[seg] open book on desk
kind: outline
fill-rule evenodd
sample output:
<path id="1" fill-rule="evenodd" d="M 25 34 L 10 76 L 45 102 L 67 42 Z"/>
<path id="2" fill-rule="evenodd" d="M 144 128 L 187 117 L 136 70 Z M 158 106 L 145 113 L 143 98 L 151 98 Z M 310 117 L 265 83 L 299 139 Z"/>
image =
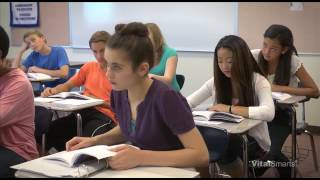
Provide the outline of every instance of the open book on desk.
<path id="1" fill-rule="evenodd" d="M 27 73 L 27 78 L 28 76 L 29 80 L 34 81 L 38 81 L 51 80 L 55 80 L 60 78 L 50 76 L 50 75 L 45 74 L 41 73 Z"/>
<path id="2" fill-rule="evenodd" d="M 276 92 L 272 92 L 272 98 L 278 102 L 280 103 L 291 104 L 297 103 L 307 98 L 305 97 L 307 96 L 297 96 L 285 93 Z"/>
<path id="3" fill-rule="evenodd" d="M 84 100 L 93 99 L 95 99 L 88 96 L 83 95 L 77 92 L 62 92 L 54 95 L 48 96 L 48 98 L 56 98 L 71 99 L 80 99 Z"/>
<path id="4" fill-rule="evenodd" d="M 10 167 L 16 169 L 22 172 L 26 172 L 41 175 L 48 177 L 83 177 L 102 169 L 106 167 L 106 164 L 103 159 L 113 156 L 117 153 L 109 150 L 114 147 L 120 145 L 110 146 L 102 145 L 94 146 L 73 151 L 68 152 L 64 151 L 54 154 L 29 161 Z M 88 158 L 90 160 L 85 160 Z"/>
<path id="5" fill-rule="evenodd" d="M 47 108 L 56 110 L 69 111 L 78 110 L 86 108 L 95 106 L 100 105 L 104 103 L 104 100 L 100 99 L 96 99 L 92 98 L 88 99 L 69 99 L 55 98 L 51 98 L 35 97 L 34 100 L 36 106 L 42 106 Z"/>
<path id="6" fill-rule="evenodd" d="M 225 122 L 240 123 L 244 118 L 241 116 L 236 115 L 228 113 L 223 112 L 209 111 L 193 111 L 192 113 L 194 118 L 198 121 L 220 121 Z"/>
<path id="7" fill-rule="evenodd" d="M 99 160 L 113 156 L 117 153 L 116 152 L 110 151 L 111 146 L 101 145 L 95 145 L 97 146 L 93 146 L 68 152 L 66 151 L 59 152 L 45 158 L 43 159 L 57 161 L 61 161 L 63 162 L 69 167 L 79 166 L 82 163 L 93 158 L 97 160 Z"/>

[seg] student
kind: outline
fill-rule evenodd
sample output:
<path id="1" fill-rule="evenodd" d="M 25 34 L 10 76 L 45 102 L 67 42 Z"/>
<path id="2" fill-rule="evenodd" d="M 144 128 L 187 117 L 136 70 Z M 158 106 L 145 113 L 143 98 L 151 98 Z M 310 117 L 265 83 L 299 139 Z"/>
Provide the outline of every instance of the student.
<path id="1" fill-rule="evenodd" d="M 199 89 L 186 98 L 191 108 L 194 108 L 211 96 L 213 105 L 208 107 L 208 111 L 226 112 L 242 116 L 246 118 L 263 120 L 263 123 L 249 130 L 248 136 L 249 142 L 253 146 L 249 146 L 249 160 L 259 158 L 269 150 L 270 144 L 270 140 L 267 126 L 267 122 L 272 120 L 274 116 L 274 106 L 272 98 L 270 85 L 263 75 L 244 40 L 239 37 L 233 35 L 229 35 L 222 38 L 218 43 L 214 52 L 214 77 L 209 80 Z M 230 135 L 230 140 L 226 152 L 219 163 L 222 169 L 233 177 L 242 177 L 243 173 L 242 164 L 238 156 L 242 157 L 241 141 L 240 136 L 234 135 Z M 214 135 L 214 131 L 210 128 L 202 127 L 198 127 L 206 142 L 209 149 L 214 149 L 214 143 L 219 140 Z"/>
<path id="2" fill-rule="evenodd" d="M 112 84 L 111 105 L 120 124 L 110 131 L 104 134 L 90 138 L 80 137 L 76 137 L 69 141 L 66 145 L 68 151 L 99 144 L 104 144 L 109 145 L 123 143 L 128 141 L 141 149 L 136 149 L 129 145 L 124 145 L 114 149 L 118 153 L 108 161 L 109 165 L 114 169 L 126 169 L 133 168 L 137 166 L 157 166 L 190 167 L 203 166 L 208 165 L 208 152 L 205 143 L 195 125 L 193 119 L 190 109 L 185 99 L 182 95 L 160 81 L 156 79 L 152 79 L 148 78 L 149 69 L 153 64 L 154 53 L 146 26 L 141 23 L 134 22 L 118 29 L 108 42 L 105 55 L 107 62 L 107 75 Z"/>
<path id="3" fill-rule="evenodd" d="M 15 171 L 9 167 L 38 157 L 38 153 L 35 140 L 34 133 L 35 128 L 34 123 L 34 104 L 31 84 L 20 69 L 12 69 L 10 62 L 6 58 L 9 48 L 9 39 L 7 34 L 0 25 L 0 178 L 9 177 L 14 177 Z"/>
<path id="4" fill-rule="evenodd" d="M 30 31 L 24 34 L 23 40 L 24 40 L 22 47 L 20 51 L 15 58 L 13 63 L 13 67 L 17 67 L 21 68 L 24 72 L 37 73 L 43 73 L 54 77 L 58 77 L 63 78 L 54 81 L 43 83 L 47 87 L 53 87 L 66 81 L 69 71 L 69 61 L 66 53 L 63 47 L 52 47 L 47 45 L 47 41 L 45 37 L 40 31 L 34 30 L 35 31 Z M 22 56 L 30 47 L 33 50 L 21 64 Z"/>
<path id="5" fill-rule="evenodd" d="M 267 76 L 271 84 L 272 91 L 277 92 L 289 93 L 290 94 L 316 98 L 319 97 L 319 90 L 317 86 L 310 76 L 297 56 L 297 51 L 294 45 L 292 32 L 287 26 L 273 24 L 267 29 L 264 34 L 263 46 L 262 50 L 258 49 L 252 51 L 261 68 Z M 268 125 L 271 141 L 271 146 L 269 154 L 270 159 L 283 162 L 289 162 L 289 160 L 281 151 L 283 144 L 291 132 L 291 108 L 288 106 L 280 106 L 276 105 L 276 111 L 274 120 L 267 124 Z M 278 169 L 280 177 L 290 177 L 290 173 L 291 167 L 279 168 Z M 304 87 L 298 87 L 298 83 L 302 84 Z"/>
<path id="6" fill-rule="evenodd" d="M 156 24 L 152 23 L 147 23 L 146 25 L 148 29 L 149 35 L 155 51 L 155 58 L 154 67 L 151 68 L 149 76 L 150 77 L 154 78 L 163 82 L 166 84 L 171 85 L 176 91 L 180 91 L 180 88 L 176 78 L 176 71 L 178 60 L 177 54 L 175 50 L 167 46 L 161 32 L 159 28 Z"/>
<path id="7" fill-rule="evenodd" d="M 96 61 L 89 62 L 82 66 L 78 73 L 65 83 L 53 88 L 47 88 L 41 95 L 45 97 L 62 92 L 67 92 L 76 87 L 84 85 L 84 95 L 85 95 L 104 100 L 105 104 L 91 108 L 84 109 L 79 111 L 81 115 L 83 123 L 83 136 L 88 137 L 104 133 L 115 127 L 116 123 L 114 115 L 110 108 L 110 96 L 112 88 L 110 81 L 106 77 L 105 72 L 103 68 L 106 61 L 104 57 L 105 46 L 110 36 L 108 32 L 104 31 L 96 31 L 91 37 L 89 41 L 89 45 L 96 59 Z M 47 148 L 54 147 L 60 151 L 65 149 L 65 143 L 76 135 L 77 119 L 74 114 L 70 114 L 69 116 L 53 121 L 49 127 L 49 131 L 47 134 Z M 69 130 L 67 131 L 61 132 L 62 127 Z"/>

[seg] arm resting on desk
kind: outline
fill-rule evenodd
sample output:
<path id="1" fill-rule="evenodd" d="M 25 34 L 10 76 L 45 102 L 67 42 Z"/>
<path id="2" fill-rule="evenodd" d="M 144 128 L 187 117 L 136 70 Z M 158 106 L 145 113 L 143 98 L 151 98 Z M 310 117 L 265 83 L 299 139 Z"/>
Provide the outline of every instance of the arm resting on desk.
<path id="1" fill-rule="evenodd" d="M 34 66 L 30 67 L 28 70 L 28 72 L 41 73 L 49 75 L 53 77 L 55 77 L 66 78 L 68 75 L 69 70 L 69 66 L 68 65 L 64 65 L 58 70 L 51 70 L 38 67 Z"/>
<path id="2" fill-rule="evenodd" d="M 71 80 L 66 81 L 68 82 L 59 85 L 53 88 L 46 88 L 41 94 L 42 97 L 46 97 L 57 94 L 63 92 L 69 92 L 72 88 L 76 87 L 75 86 Z"/>
<path id="3" fill-rule="evenodd" d="M 209 154 L 207 148 L 201 135 L 197 128 L 193 128 L 193 129 L 186 133 L 178 135 L 178 136 L 184 147 L 184 148 L 179 150 L 161 151 L 139 150 L 130 146 L 120 147 L 115 151 L 119 152 L 109 160 L 109 165 L 114 169 L 120 170 L 133 168 L 137 166 L 158 166 L 181 167 L 203 167 L 209 165 Z"/>
<path id="4" fill-rule="evenodd" d="M 96 145 L 109 145 L 118 144 L 122 143 L 126 141 L 125 137 L 123 136 L 120 128 L 119 125 L 118 125 L 111 130 L 103 134 L 89 138 L 87 137 L 75 137 L 66 143 L 66 150 L 69 151 L 91 146 Z"/>
<path id="5" fill-rule="evenodd" d="M 301 66 L 295 74 L 298 78 L 303 87 L 298 87 L 300 88 L 293 87 L 276 85 L 272 85 L 272 91 L 277 92 L 281 92 L 295 95 L 300 96 L 305 96 L 314 98 L 318 98 L 320 95 L 319 89 L 318 88 L 316 84 L 308 73 L 303 66 L 302 64 Z"/>

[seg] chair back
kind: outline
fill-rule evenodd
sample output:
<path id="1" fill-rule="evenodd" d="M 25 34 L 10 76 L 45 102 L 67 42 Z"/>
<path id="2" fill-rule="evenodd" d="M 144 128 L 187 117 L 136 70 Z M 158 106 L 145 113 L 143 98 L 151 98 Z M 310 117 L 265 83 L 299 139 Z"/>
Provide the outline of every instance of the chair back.
<path id="1" fill-rule="evenodd" d="M 181 90 L 184 84 L 185 79 L 184 75 L 178 74 L 176 74 L 176 78 L 179 85 L 180 89 Z"/>
<path id="2" fill-rule="evenodd" d="M 44 107 L 39 106 L 35 106 L 35 136 L 37 143 L 41 144 L 42 140 L 42 134 L 46 133 L 48 131 L 51 121 L 52 121 L 53 113 L 52 111 Z"/>

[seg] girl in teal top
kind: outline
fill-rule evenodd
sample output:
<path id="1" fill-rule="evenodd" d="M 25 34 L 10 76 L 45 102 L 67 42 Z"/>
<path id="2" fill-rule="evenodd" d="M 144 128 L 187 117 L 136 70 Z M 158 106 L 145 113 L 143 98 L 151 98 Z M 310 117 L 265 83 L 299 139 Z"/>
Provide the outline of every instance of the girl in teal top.
<path id="1" fill-rule="evenodd" d="M 151 40 L 153 44 L 156 53 L 155 64 L 154 62 L 155 65 L 150 71 L 149 77 L 152 78 L 159 80 L 169 85 L 171 85 L 171 87 L 177 91 L 180 91 L 180 88 L 176 78 L 176 72 L 177 64 L 178 60 L 176 51 L 166 45 L 163 37 L 161 32 L 159 28 L 156 24 L 152 23 L 147 23 L 146 25 L 148 29 L 149 33 L 149 37 Z"/>

